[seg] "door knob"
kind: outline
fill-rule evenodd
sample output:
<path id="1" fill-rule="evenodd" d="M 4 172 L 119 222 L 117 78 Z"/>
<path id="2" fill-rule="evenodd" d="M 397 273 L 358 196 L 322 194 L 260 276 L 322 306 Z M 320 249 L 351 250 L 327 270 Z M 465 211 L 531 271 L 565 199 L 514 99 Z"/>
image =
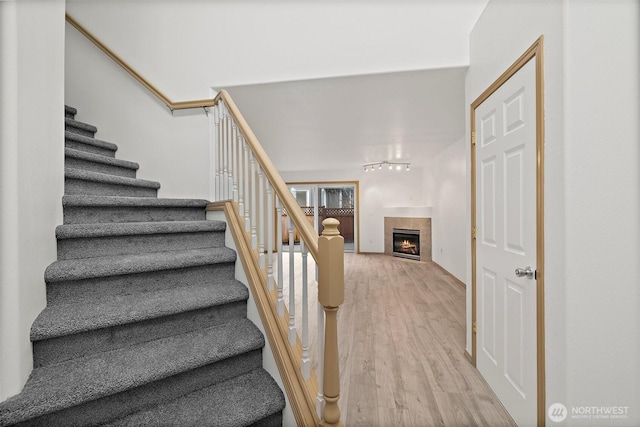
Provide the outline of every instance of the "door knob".
<path id="1" fill-rule="evenodd" d="M 530 279 L 534 277 L 534 270 L 529 266 L 525 267 L 527 268 L 516 268 L 515 271 L 515 275 L 518 277 L 526 277 Z"/>

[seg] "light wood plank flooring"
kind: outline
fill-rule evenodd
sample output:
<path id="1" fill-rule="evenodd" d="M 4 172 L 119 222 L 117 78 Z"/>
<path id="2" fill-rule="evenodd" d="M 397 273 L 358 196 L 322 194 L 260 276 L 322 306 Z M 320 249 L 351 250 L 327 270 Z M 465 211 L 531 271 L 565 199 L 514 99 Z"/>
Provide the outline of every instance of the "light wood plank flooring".
<path id="1" fill-rule="evenodd" d="M 376 254 L 345 254 L 345 301 L 338 314 L 341 384 L 340 407 L 344 426 L 515 426 L 513 422 L 478 372 L 464 356 L 465 330 L 465 288 L 450 275 L 431 262 L 420 262 Z M 313 365 L 316 365 L 315 304 L 310 317 L 310 343 Z M 315 283 L 312 279 L 309 291 L 312 301 L 317 301 Z M 300 274 L 301 256 L 296 254 L 296 276 Z M 288 275 L 288 264 L 286 258 L 283 267 L 285 282 Z M 296 324 L 300 325 L 300 307 L 296 311 Z M 315 274 L 311 263 L 309 273 L 311 280 Z M 297 290 L 296 300 L 300 300 L 301 291 Z"/>

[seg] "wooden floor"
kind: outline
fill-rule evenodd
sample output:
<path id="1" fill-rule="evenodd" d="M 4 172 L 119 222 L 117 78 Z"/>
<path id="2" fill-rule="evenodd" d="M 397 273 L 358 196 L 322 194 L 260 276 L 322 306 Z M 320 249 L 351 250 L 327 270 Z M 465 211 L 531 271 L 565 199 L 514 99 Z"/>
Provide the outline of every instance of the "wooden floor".
<path id="1" fill-rule="evenodd" d="M 465 330 L 465 289 L 458 281 L 431 262 L 420 262 L 382 255 L 345 254 L 345 301 L 338 314 L 341 385 L 340 409 L 344 426 L 490 426 L 494 427 L 515 425 L 493 393 L 478 372 L 464 356 Z M 310 316 L 311 330 L 311 351 L 315 355 L 315 306 Z M 309 292 L 315 294 L 315 282 Z"/>

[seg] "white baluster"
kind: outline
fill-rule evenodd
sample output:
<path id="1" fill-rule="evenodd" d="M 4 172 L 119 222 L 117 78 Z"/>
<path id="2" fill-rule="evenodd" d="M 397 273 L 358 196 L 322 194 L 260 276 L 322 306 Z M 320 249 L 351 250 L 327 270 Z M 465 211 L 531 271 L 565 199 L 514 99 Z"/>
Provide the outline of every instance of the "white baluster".
<path id="1" fill-rule="evenodd" d="M 244 164 L 245 146 L 244 139 L 242 135 L 238 135 L 238 139 L 237 143 L 238 147 L 238 170 L 237 174 L 238 178 L 238 212 L 241 218 L 243 218 L 245 209 L 244 193 L 245 169 Z"/>
<path id="2" fill-rule="evenodd" d="M 288 211 L 287 214 L 287 219 L 289 234 L 289 308 L 289 341 L 291 345 L 295 345 L 296 343 L 295 311 L 295 269 L 294 262 L 295 264 L 294 255 L 294 226 Z"/>
<path id="3" fill-rule="evenodd" d="M 324 376 L 324 338 L 325 334 L 324 330 L 325 320 L 325 315 L 323 306 L 318 301 L 317 308 L 317 324 L 318 356 L 318 366 L 316 376 L 317 374 L 318 386 L 318 392 L 316 400 L 316 409 L 319 417 L 322 418 L 322 412 L 324 408 L 323 380 Z"/>
<path id="4" fill-rule="evenodd" d="M 231 175 L 232 197 L 234 201 L 238 202 L 238 183 L 237 174 L 238 176 L 237 161 L 238 153 L 237 148 L 238 134 L 237 127 L 235 121 L 231 118 L 232 125 L 231 150 L 231 156 L 232 160 L 231 165 Z"/>
<path id="5" fill-rule="evenodd" d="M 283 278 L 283 252 L 282 237 L 283 233 L 282 226 L 282 206 L 279 197 L 276 196 L 276 214 L 277 218 L 276 223 L 277 258 L 277 272 L 278 276 L 277 285 L 277 312 L 279 317 L 284 317 Z"/>
<path id="6" fill-rule="evenodd" d="M 301 366 L 303 378 L 306 380 L 310 378 L 310 369 L 311 365 L 309 357 L 309 342 L 308 334 L 309 336 L 308 315 L 308 288 L 307 265 L 307 258 L 308 254 L 306 246 L 301 237 L 300 242 L 300 246 L 302 258 L 302 355 Z"/>
<path id="7" fill-rule="evenodd" d="M 233 148 L 231 144 L 233 140 L 233 131 L 231 121 L 231 117 L 228 111 L 225 120 L 226 142 L 226 159 L 225 161 L 227 173 L 225 185 L 226 195 L 227 200 L 231 199 L 233 196 Z"/>
<path id="8" fill-rule="evenodd" d="M 319 227 L 319 199 L 317 191 L 318 191 L 318 187 L 316 186 L 315 185 L 312 189 L 312 198 L 314 206 L 313 208 L 314 222 L 314 229 L 319 235 L 318 231 Z"/>
<path id="9" fill-rule="evenodd" d="M 227 114 L 226 109 L 224 103 L 222 105 L 223 108 L 222 111 L 223 114 L 221 122 L 222 154 L 222 172 L 221 179 L 222 193 L 222 197 L 225 201 L 228 197 L 228 192 L 227 185 L 228 181 L 227 148 Z"/>
<path id="10" fill-rule="evenodd" d="M 266 269 L 265 250 L 265 210 L 264 203 L 265 194 L 264 175 L 261 167 L 258 165 L 258 190 L 259 206 L 258 215 L 259 219 L 258 226 L 259 226 L 258 233 L 258 243 L 259 265 L 261 269 Z"/>
<path id="11" fill-rule="evenodd" d="M 272 187 L 269 181 L 266 181 L 267 199 L 267 282 L 269 291 L 274 291 L 273 262 L 273 255 L 274 239 L 273 235 L 274 231 L 273 216 L 273 198 Z"/>
<path id="12" fill-rule="evenodd" d="M 250 231 L 250 214 L 252 199 L 251 200 L 250 185 L 251 181 L 250 180 L 251 173 L 250 164 L 250 154 L 248 145 L 245 140 L 243 145 L 244 151 L 244 168 L 243 166 L 244 173 L 245 195 L 244 223 L 244 228 L 245 232 Z"/>
<path id="13" fill-rule="evenodd" d="M 258 195 L 256 177 L 256 162 L 252 152 L 250 156 L 251 160 L 251 169 L 250 173 L 251 187 L 251 246 L 256 252 L 258 248 L 257 235 L 257 221 L 258 199 Z"/>
<path id="14" fill-rule="evenodd" d="M 220 183 L 220 166 L 221 162 L 220 147 L 221 143 L 220 138 L 220 109 L 219 105 L 214 105 L 214 122 L 215 126 L 214 133 L 214 150 L 215 154 L 214 163 L 215 172 L 214 189 L 215 201 L 221 200 Z"/>
<path id="15" fill-rule="evenodd" d="M 319 235 L 319 223 L 320 225 L 319 216 L 319 200 L 318 193 L 319 189 L 317 185 L 312 188 L 312 195 L 314 207 L 314 229 Z M 317 284 L 318 278 L 318 266 L 315 262 L 315 279 Z"/>

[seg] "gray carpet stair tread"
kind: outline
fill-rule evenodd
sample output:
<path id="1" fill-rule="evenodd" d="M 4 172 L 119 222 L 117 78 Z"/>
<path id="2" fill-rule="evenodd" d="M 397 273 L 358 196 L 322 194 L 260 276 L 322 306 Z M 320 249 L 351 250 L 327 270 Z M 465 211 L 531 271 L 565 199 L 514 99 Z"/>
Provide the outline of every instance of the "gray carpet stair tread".
<path id="1" fill-rule="evenodd" d="M 161 317 L 239 301 L 246 301 L 248 297 L 248 289 L 241 282 L 231 280 L 219 283 L 195 285 L 185 288 L 176 288 L 159 291 L 113 297 L 90 304 L 84 303 L 78 304 L 50 305 L 45 308 L 34 322 L 31 329 L 31 340 L 36 341 L 61 336 Z"/>
<path id="2" fill-rule="evenodd" d="M 65 148 L 65 157 L 89 161 L 93 162 L 135 170 L 139 170 L 139 164 L 137 163 L 104 156 L 74 149 L 70 148 Z"/>
<path id="3" fill-rule="evenodd" d="M 155 181 L 151 181 L 135 178 L 130 178 L 96 172 L 87 171 L 78 169 L 70 168 L 66 167 L 65 170 L 65 179 L 71 179 L 107 183 L 105 184 L 121 185 L 155 189 L 160 189 L 160 183 Z"/>
<path id="4" fill-rule="evenodd" d="M 67 113 L 75 116 L 77 113 L 77 109 L 73 107 L 66 105 L 65 106 L 65 113 Z"/>
<path id="5" fill-rule="evenodd" d="M 250 351 L 264 347 L 264 339 L 255 325 L 245 318 L 227 323 L 175 336 L 159 339 L 134 346 L 101 353 L 69 361 L 34 369 L 23 390 L 19 395 L 0 403 L 0 425 L 8 425 L 120 392 Z"/>
<path id="6" fill-rule="evenodd" d="M 89 132 L 96 133 L 98 129 L 94 126 L 89 124 L 65 117 L 65 125 L 68 126 L 75 128 L 84 130 Z"/>
<path id="7" fill-rule="evenodd" d="M 106 149 L 114 152 L 118 149 L 117 145 L 109 142 L 104 141 L 94 138 L 86 136 L 73 133 L 74 132 L 65 131 L 65 140 L 70 140 L 88 145 L 91 145 Z"/>
<path id="8" fill-rule="evenodd" d="M 283 394 L 269 374 L 262 369 L 256 369 L 247 373 L 218 384 L 193 392 L 171 402 L 143 411 L 134 414 L 106 425 L 105 427 L 164 426 L 196 426 L 200 427 L 211 426 L 227 427 L 236 426 L 248 426 L 260 420 L 283 410 L 285 403 Z"/>
<path id="9" fill-rule="evenodd" d="M 202 221 L 175 221 L 153 222 L 123 223 L 69 224 L 61 225 L 56 228 L 56 238 L 61 239 L 84 238 L 114 236 L 126 236 L 156 234 L 183 233 L 209 232 L 222 231 L 226 231 L 226 223 L 222 221 L 204 220 Z"/>
<path id="10" fill-rule="evenodd" d="M 110 197 L 87 195 L 65 195 L 63 198 L 63 206 L 68 207 L 85 207 L 89 206 L 96 207 L 200 207 L 204 209 L 210 202 L 202 199 L 174 199 L 160 198 L 138 197 L 124 197 L 108 196 Z"/>
<path id="11" fill-rule="evenodd" d="M 50 283 L 62 281 L 94 278 L 182 268 L 212 264 L 233 262 L 237 259 L 235 251 L 225 247 L 148 253 L 136 255 L 127 255 L 56 261 L 47 267 L 45 271 L 45 282 Z"/>

